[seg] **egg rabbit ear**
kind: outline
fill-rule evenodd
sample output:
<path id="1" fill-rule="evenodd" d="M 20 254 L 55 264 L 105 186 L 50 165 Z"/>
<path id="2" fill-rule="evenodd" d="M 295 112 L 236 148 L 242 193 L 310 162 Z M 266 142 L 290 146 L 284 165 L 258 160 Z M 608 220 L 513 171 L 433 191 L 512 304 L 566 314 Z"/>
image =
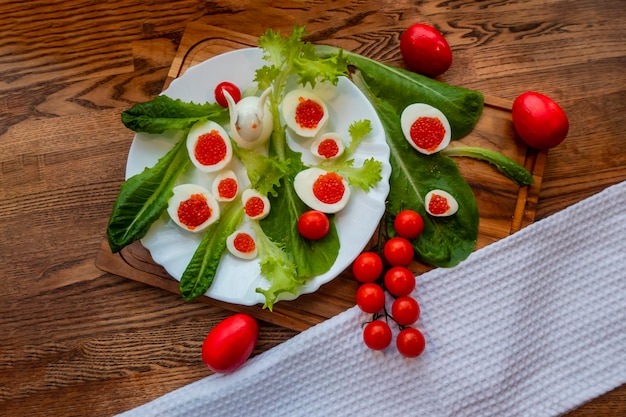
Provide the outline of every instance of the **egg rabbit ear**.
<path id="1" fill-rule="evenodd" d="M 259 100 L 257 108 L 257 115 L 259 119 L 259 120 L 263 120 L 266 109 L 265 108 L 265 103 L 266 103 L 269 96 L 272 91 L 272 87 L 270 86 L 263 92 L 259 98 Z"/>
<path id="2" fill-rule="evenodd" d="M 228 104 L 229 114 L 230 118 L 233 123 L 236 123 L 238 115 L 236 104 L 234 99 L 229 92 L 225 89 L 222 90 L 222 91 L 226 100 Z"/>

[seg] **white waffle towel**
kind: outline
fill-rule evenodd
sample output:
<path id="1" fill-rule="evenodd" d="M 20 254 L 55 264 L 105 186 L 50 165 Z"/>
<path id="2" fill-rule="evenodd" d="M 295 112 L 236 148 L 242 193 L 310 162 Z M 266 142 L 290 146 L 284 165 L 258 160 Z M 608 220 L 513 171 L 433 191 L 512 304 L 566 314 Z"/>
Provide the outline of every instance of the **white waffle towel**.
<path id="1" fill-rule="evenodd" d="M 203 416 L 427 416 L 558 416 L 626 382 L 626 182 L 622 182 L 474 253 L 456 268 L 437 269 L 420 276 L 414 295 L 420 303 L 422 314 L 416 326 L 424 332 L 427 342 L 426 351 L 418 359 L 406 359 L 400 356 L 393 344 L 383 352 L 370 351 L 363 345 L 360 325 L 369 318 L 355 307 L 248 361 L 242 368 L 230 375 L 212 375 L 125 413 L 123 417 L 148 416 L 186 417 Z"/>

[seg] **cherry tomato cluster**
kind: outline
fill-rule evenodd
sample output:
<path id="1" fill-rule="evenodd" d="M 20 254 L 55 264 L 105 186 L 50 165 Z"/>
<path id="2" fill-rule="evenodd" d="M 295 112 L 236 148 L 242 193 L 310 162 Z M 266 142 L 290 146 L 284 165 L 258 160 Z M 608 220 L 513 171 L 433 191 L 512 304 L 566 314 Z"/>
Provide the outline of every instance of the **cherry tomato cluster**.
<path id="1" fill-rule="evenodd" d="M 414 256 L 414 250 L 409 239 L 419 236 L 423 229 L 423 221 L 419 214 L 411 210 L 405 210 L 397 215 L 394 221 L 394 227 L 398 235 L 387 240 L 382 249 L 383 256 L 371 251 L 363 252 L 357 257 L 352 266 L 353 277 L 361 283 L 356 294 L 356 303 L 362 311 L 373 315 L 372 320 L 365 325 L 363 332 L 363 338 L 365 345 L 374 350 L 384 350 L 391 344 L 393 337 L 389 319 L 396 323 L 400 330 L 396 338 L 396 347 L 404 357 L 417 357 L 425 350 L 425 338 L 419 330 L 411 326 L 416 323 L 420 315 L 419 303 L 411 296 L 416 284 L 415 276 L 408 267 Z M 386 307 L 386 291 L 393 299 L 390 314 Z"/>

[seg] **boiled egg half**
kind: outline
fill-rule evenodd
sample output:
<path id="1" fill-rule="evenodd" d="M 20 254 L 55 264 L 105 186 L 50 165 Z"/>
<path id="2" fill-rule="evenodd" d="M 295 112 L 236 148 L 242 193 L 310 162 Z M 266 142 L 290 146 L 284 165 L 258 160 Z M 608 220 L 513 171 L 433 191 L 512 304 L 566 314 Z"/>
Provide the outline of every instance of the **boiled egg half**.
<path id="1" fill-rule="evenodd" d="M 345 147 L 342 139 L 339 134 L 332 132 L 320 134 L 314 141 L 311 146 L 311 151 L 313 155 L 324 160 L 331 160 L 336 158 L 343 154 Z"/>
<path id="2" fill-rule="evenodd" d="M 294 89 L 287 93 L 282 101 L 281 108 L 283 116 L 288 127 L 296 134 L 302 137 L 311 138 L 316 136 L 325 126 L 329 118 L 327 106 L 320 97 L 311 91 L 303 89 Z"/>
<path id="3" fill-rule="evenodd" d="M 328 214 L 335 213 L 343 209 L 348 203 L 350 196 L 350 190 L 348 182 L 338 174 L 334 172 L 329 172 L 316 167 L 312 167 L 299 172 L 294 179 L 294 188 L 297 195 L 305 204 L 311 208 Z"/>
<path id="4" fill-rule="evenodd" d="M 212 193 L 216 200 L 220 202 L 229 202 L 235 199 L 239 190 L 239 183 L 236 174 L 232 170 L 228 169 L 218 173 L 215 178 L 212 184 Z"/>
<path id="5" fill-rule="evenodd" d="M 438 152 L 449 145 L 451 138 L 451 130 L 449 122 L 445 115 L 438 109 L 425 103 L 415 103 L 406 107 L 403 111 L 401 117 L 401 128 L 406 139 L 413 148 L 424 154 L 428 155 Z"/>
<path id="6" fill-rule="evenodd" d="M 218 203 L 210 192 L 201 186 L 194 184 L 182 184 L 173 188 L 173 195 L 168 201 L 167 211 L 170 217 L 177 225 L 186 230 L 196 233 L 202 231 L 219 219 L 220 213 L 220 208 Z"/>
<path id="7" fill-rule="evenodd" d="M 254 236 L 247 232 L 239 230 L 241 231 L 236 231 L 227 237 L 226 244 L 230 253 L 239 258 L 248 260 L 256 257 L 258 252 L 256 242 Z"/>
<path id="8" fill-rule="evenodd" d="M 245 215 L 252 220 L 260 220 L 266 217 L 270 211 L 270 203 L 267 197 L 254 189 L 245 189 L 242 194 L 242 202 Z"/>
<path id="9" fill-rule="evenodd" d="M 444 217 L 454 215 L 459 209 L 458 203 L 454 197 L 449 193 L 445 191 L 436 189 L 437 190 L 432 190 L 425 195 L 425 208 L 428 213 L 429 214 L 436 217 Z"/>
<path id="10" fill-rule="evenodd" d="M 186 144 L 190 158 L 196 168 L 204 172 L 216 172 L 224 168 L 231 161 L 233 153 L 230 139 L 225 130 L 218 124 L 212 121 L 202 121 L 193 125 L 189 132 L 187 139 Z"/>

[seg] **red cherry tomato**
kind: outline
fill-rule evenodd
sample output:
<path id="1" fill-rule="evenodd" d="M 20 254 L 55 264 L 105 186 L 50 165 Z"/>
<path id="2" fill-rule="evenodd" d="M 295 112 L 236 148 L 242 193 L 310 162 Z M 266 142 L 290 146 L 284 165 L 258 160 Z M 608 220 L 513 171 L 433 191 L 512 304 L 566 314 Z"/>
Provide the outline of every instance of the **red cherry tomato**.
<path id="1" fill-rule="evenodd" d="M 409 239 L 413 239 L 420 235 L 424 228 L 424 222 L 420 214 L 413 210 L 403 210 L 394 218 L 394 228 L 399 236 Z"/>
<path id="2" fill-rule="evenodd" d="M 374 350 L 382 350 L 390 345 L 392 338 L 392 331 L 388 324 L 380 320 L 375 320 L 367 324 L 363 332 L 363 339 L 366 346 Z"/>
<path id="3" fill-rule="evenodd" d="M 226 90 L 231 96 L 236 104 L 241 98 L 241 93 L 238 87 L 234 84 L 230 82 L 225 81 L 218 84 L 214 90 L 214 94 L 216 102 L 223 107 L 228 107 L 228 103 L 224 95 L 223 90 Z"/>
<path id="4" fill-rule="evenodd" d="M 414 274 L 408 268 L 401 266 L 394 266 L 387 271 L 384 276 L 384 285 L 388 292 L 395 296 L 405 296 L 411 293 L 415 287 L 416 283 Z"/>
<path id="5" fill-rule="evenodd" d="M 363 283 L 372 282 L 376 281 L 382 273 L 383 267 L 383 262 L 379 255 L 373 252 L 363 252 L 357 256 L 353 264 L 352 269 L 353 274 L 356 280 Z"/>
<path id="6" fill-rule="evenodd" d="M 249 357 L 253 350 L 257 340 L 258 334 L 258 324 L 254 318 L 246 314 L 240 313 L 229 317 L 220 322 L 210 331 L 205 340 L 202 347 L 202 358 L 205 364 L 213 371 L 219 373 L 231 373 L 240 367 Z"/>
<path id="7" fill-rule="evenodd" d="M 414 24 L 407 29 L 402 35 L 400 41 L 400 50 L 404 60 L 411 69 L 421 74 L 432 77 L 442 74 L 448 70 L 452 63 L 452 52 L 448 43 L 442 34 L 435 28 L 426 24 Z"/>
<path id="8" fill-rule="evenodd" d="M 396 346 L 399 352 L 406 357 L 413 358 L 422 354 L 425 349 L 426 342 L 424 336 L 418 329 L 412 328 L 406 328 L 401 330 L 396 339 Z"/>
<path id="9" fill-rule="evenodd" d="M 363 312 L 370 313 L 377 313 L 385 306 L 385 297 L 384 290 L 379 285 L 372 283 L 365 283 L 359 287 L 356 293 L 356 303 Z"/>
<path id="10" fill-rule="evenodd" d="M 407 326 L 412 324 L 416 322 L 419 317 L 420 313 L 419 305 L 415 299 L 411 297 L 407 296 L 397 298 L 392 305 L 392 316 L 397 323 L 402 326 Z"/>
<path id="11" fill-rule="evenodd" d="M 410 264 L 414 256 L 414 249 L 411 244 L 407 239 L 400 237 L 393 237 L 386 242 L 383 249 L 383 254 L 388 263 L 393 266 L 406 266 Z"/>
<path id="12" fill-rule="evenodd" d="M 515 130 L 521 139 L 530 147 L 542 150 L 554 147 L 561 143 L 567 136 L 569 128 L 569 122 L 567 116 L 561 107 L 554 101 L 550 98 L 542 94 L 535 92 L 527 92 L 518 96 L 514 101 L 512 107 L 512 119 Z"/>
<path id="13" fill-rule="evenodd" d="M 307 239 L 313 240 L 317 240 L 321 239 L 327 235 L 330 229 L 330 222 L 326 214 L 315 210 L 311 210 L 302 214 L 298 220 L 297 227 L 300 234 Z"/>

